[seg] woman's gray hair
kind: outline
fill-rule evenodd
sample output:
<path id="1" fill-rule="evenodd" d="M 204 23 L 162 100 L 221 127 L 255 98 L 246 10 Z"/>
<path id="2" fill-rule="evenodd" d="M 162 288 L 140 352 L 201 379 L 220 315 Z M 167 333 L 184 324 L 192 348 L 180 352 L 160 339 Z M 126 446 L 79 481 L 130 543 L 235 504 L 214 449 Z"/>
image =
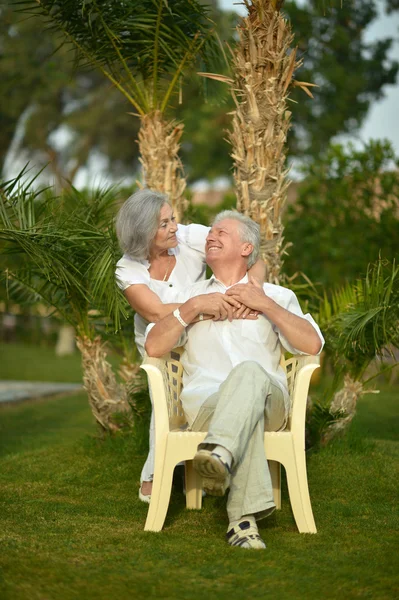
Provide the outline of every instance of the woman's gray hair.
<path id="1" fill-rule="evenodd" d="M 225 210 L 217 214 L 213 222 L 213 225 L 223 220 L 228 219 L 236 220 L 240 225 L 239 229 L 241 241 L 244 242 L 250 243 L 253 247 L 252 253 L 248 256 L 248 269 L 254 265 L 258 259 L 260 248 L 260 228 L 258 224 L 249 217 L 242 214 L 236 211 L 230 210 Z"/>
<path id="2" fill-rule="evenodd" d="M 136 192 L 127 199 L 120 209 L 116 218 L 116 230 L 120 247 L 123 253 L 128 255 L 131 259 L 144 259 L 148 258 L 151 244 L 156 234 L 159 222 L 160 213 L 162 206 L 168 202 L 167 198 L 164 194 L 147 189 L 143 189 Z"/>

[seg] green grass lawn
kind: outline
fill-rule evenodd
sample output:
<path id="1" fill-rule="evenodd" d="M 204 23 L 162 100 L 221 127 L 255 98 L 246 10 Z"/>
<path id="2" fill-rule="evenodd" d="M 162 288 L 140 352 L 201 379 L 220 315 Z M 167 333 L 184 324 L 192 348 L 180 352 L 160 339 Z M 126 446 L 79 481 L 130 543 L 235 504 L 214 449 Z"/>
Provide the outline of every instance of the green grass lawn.
<path id="1" fill-rule="evenodd" d="M 54 348 L 17 343 L 9 343 L 11 344 L 0 343 L 0 380 L 13 380 L 42 381 L 72 383 L 80 383 L 82 379 L 81 356 L 77 349 L 74 354 L 62 357 L 56 356 Z M 111 356 L 107 358 L 113 366 L 118 365 L 119 359 L 115 356 Z"/>
<path id="2" fill-rule="evenodd" d="M 382 394 L 362 397 L 357 416 L 347 436 L 310 455 L 308 461 L 309 482 L 318 535 L 298 534 L 289 506 L 287 491 L 283 488 L 283 508 L 261 524 L 261 533 L 269 546 L 265 552 L 230 548 L 224 541 L 226 519 L 223 499 L 205 498 L 203 511 L 185 511 L 183 494 L 174 489 L 164 530 L 157 534 L 143 532 L 147 508 L 137 497 L 139 476 L 144 457 L 143 450 L 132 435 L 101 439 L 96 436 L 96 430 L 84 393 L 4 407 L 0 411 L 0 599 L 5 600 L 44 600 L 136 598 L 205 599 L 233 598 L 318 599 L 394 599 L 398 594 L 397 532 L 398 433 L 397 389 L 386 388 Z"/>

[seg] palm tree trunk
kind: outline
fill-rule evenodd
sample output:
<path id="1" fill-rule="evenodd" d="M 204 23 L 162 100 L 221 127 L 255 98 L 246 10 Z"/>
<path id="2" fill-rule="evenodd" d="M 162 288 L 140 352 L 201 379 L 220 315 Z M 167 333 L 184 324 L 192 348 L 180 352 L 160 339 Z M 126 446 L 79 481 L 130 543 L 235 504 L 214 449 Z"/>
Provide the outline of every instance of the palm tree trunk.
<path id="1" fill-rule="evenodd" d="M 343 386 L 340 390 L 336 392 L 330 406 L 330 412 L 335 413 L 341 413 L 342 417 L 330 425 L 327 429 L 322 438 L 322 443 L 326 444 L 335 437 L 346 430 L 353 419 L 356 413 L 357 402 L 360 396 L 365 393 L 362 382 L 352 379 L 349 375 L 345 375 L 344 379 Z"/>
<path id="2" fill-rule="evenodd" d="M 106 350 L 99 337 L 92 340 L 85 337 L 78 337 L 77 344 L 82 356 L 83 376 L 84 386 L 88 394 L 89 402 L 94 416 L 103 429 L 111 432 L 119 430 L 125 421 L 132 422 L 133 415 L 128 399 L 133 391 L 137 391 L 143 384 L 137 380 L 138 364 L 128 364 L 126 357 L 119 374 L 126 383 L 118 383 L 111 366 L 106 359 Z M 166 121 L 159 110 L 141 117 L 141 127 L 139 133 L 140 161 L 144 170 L 146 185 L 150 188 L 165 193 L 174 209 L 176 219 L 180 220 L 185 209 L 183 195 L 186 185 L 181 162 L 178 155 L 183 126 L 173 121 Z"/>
<path id="3" fill-rule="evenodd" d="M 177 220 L 181 219 L 186 207 L 183 195 L 186 186 L 186 182 L 183 172 L 183 167 L 178 154 L 180 147 L 180 140 L 183 130 L 183 124 L 165 120 L 163 115 L 159 110 L 152 113 L 142 116 L 139 134 L 140 161 L 143 167 L 146 185 L 151 189 L 166 193 L 173 208 Z"/>
<path id="4" fill-rule="evenodd" d="M 82 355 L 83 379 L 84 385 L 94 417 L 103 430 L 112 432 L 120 430 L 123 422 L 132 424 L 133 414 L 128 401 L 128 386 L 117 382 L 112 368 L 106 359 L 106 352 L 104 344 L 98 336 L 93 340 L 86 337 L 77 337 L 77 345 Z M 130 368 L 128 375 L 130 382 L 135 377 Z M 133 369 L 137 375 L 138 365 L 134 365 Z"/>
<path id="5" fill-rule="evenodd" d="M 290 125 L 291 112 L 287 108 L 287 100 L 293 73 L 302 62 L 296 60 L 296 49 L 291 49 L 293 37 L 289 23 L 285 20 L 279 9 L 282 3 L 271 0 L 244 0 L 249 13 L 237 28 L 239 41 L 233 55 L 234 82 L 232 92 L 236 107 L 233 118 L 233 127 L 229 135 L 234 163 L 234 174 L 237 198 L 237 209 L 259 223 L 262 237 L 261 255 L 267 266 L 269 282 L 278 283 L 283 262 L 284 248 L 283 227 L 281 218 L 286 200 L 289 182 L 285 165 L 287 135 Z"/>
<path id="6" fill-rule="evenodd" d="M 129 365 L 126 356 L 120 374 L 125 383 L 118 383 L 111 365 L 106 361 L 106 351 L 100 339 L 96 338 L 92 340 L 81 336 L 76 343 L 82 355 L 83 376 L 84 386 L 88 394 L 89 402 L 94 416 L 103 429 L 111 432 L 119 430 L 125 421 L 132 422 L 133 414 L 128 401 L 131 391 L 139 388 L 142 384 L 137 382 L 138 364 Z M 140 161 L 144 170 L 146 185 L 150 188 L 165 193 L 174 209 L 177 220 L 181 218 L 185 208 L 183 195 L 186 185 L 181 162 L 178 155 L 183 126 L 173 121 L 165 121 L 160 110 L 141 117 L 141 127 L 139 133 Z M 122 412 L 123 418 L 119 417 Z"/>

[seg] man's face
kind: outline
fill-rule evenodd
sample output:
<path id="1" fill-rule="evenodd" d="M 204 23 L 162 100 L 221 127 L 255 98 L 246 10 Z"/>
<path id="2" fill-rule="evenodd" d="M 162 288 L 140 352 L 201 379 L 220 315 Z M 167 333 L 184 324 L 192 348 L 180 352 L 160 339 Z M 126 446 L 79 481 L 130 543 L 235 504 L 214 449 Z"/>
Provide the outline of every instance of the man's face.
<path id="1" fill-rule="evenodd" d="M 243 256 L 247 256 L 250 252 L 245 251 L 248 247 L 252 250 L 252 246 L 246 242 L 242 242 L 240 236 L 240 225 L 238 221 L 234 219 L 225 219 L 212 226 L 206 240 L 206 262 L 211 267 L 220 263 L 226 264 L 227 263 L 233 264 L 242 259 Z"/>

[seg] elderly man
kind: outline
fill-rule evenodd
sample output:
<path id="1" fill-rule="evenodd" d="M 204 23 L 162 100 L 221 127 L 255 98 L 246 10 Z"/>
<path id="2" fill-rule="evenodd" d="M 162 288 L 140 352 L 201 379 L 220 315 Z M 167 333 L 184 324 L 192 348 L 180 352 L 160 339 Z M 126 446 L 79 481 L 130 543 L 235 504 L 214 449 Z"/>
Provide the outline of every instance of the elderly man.
<path id="1" fill-rule="evenodd" d="M 216 218 L 206 240 L 206 261 L 213 271 L 211 279 L 195 284 L 176 298 L 181 307 L 148 328 L 145 348 L 150 356 L 159 357 L 178 345 L 186 346 L 181 360 L 184 367 L 182 403 L 191 430 L 209 432 L 194 458 L 194 466 L 203 479 L 204 490 L 209 494 L 221 496 L 229 486 L 227 506 L 229 521 L 226 539 L 231 546 L 262 549 L 266 547 L 258 532 L 256 521 L 270 514 L 275 508 L 268 464 L 264 453 L 263 430 L 277 431 L 285 427 L 289 409 L 289 400 L 285 374 L 279 364 L 282 346 L 293 354 L 319 354 L 325 341 L 311 316 L 303 314 L 295 294 L 286 288 L 267 283 L 262 286 L 255 280 L 248 281 L 247 269 L 258 259 L 260 239 L 259 226 L 250 219 L 234 211 L 223 211 Z M 259 315 L 257 319 L 233 320 L 234 311 L 243 304 Z M 204 315 L 213 317 L 207 320 Z"/>

